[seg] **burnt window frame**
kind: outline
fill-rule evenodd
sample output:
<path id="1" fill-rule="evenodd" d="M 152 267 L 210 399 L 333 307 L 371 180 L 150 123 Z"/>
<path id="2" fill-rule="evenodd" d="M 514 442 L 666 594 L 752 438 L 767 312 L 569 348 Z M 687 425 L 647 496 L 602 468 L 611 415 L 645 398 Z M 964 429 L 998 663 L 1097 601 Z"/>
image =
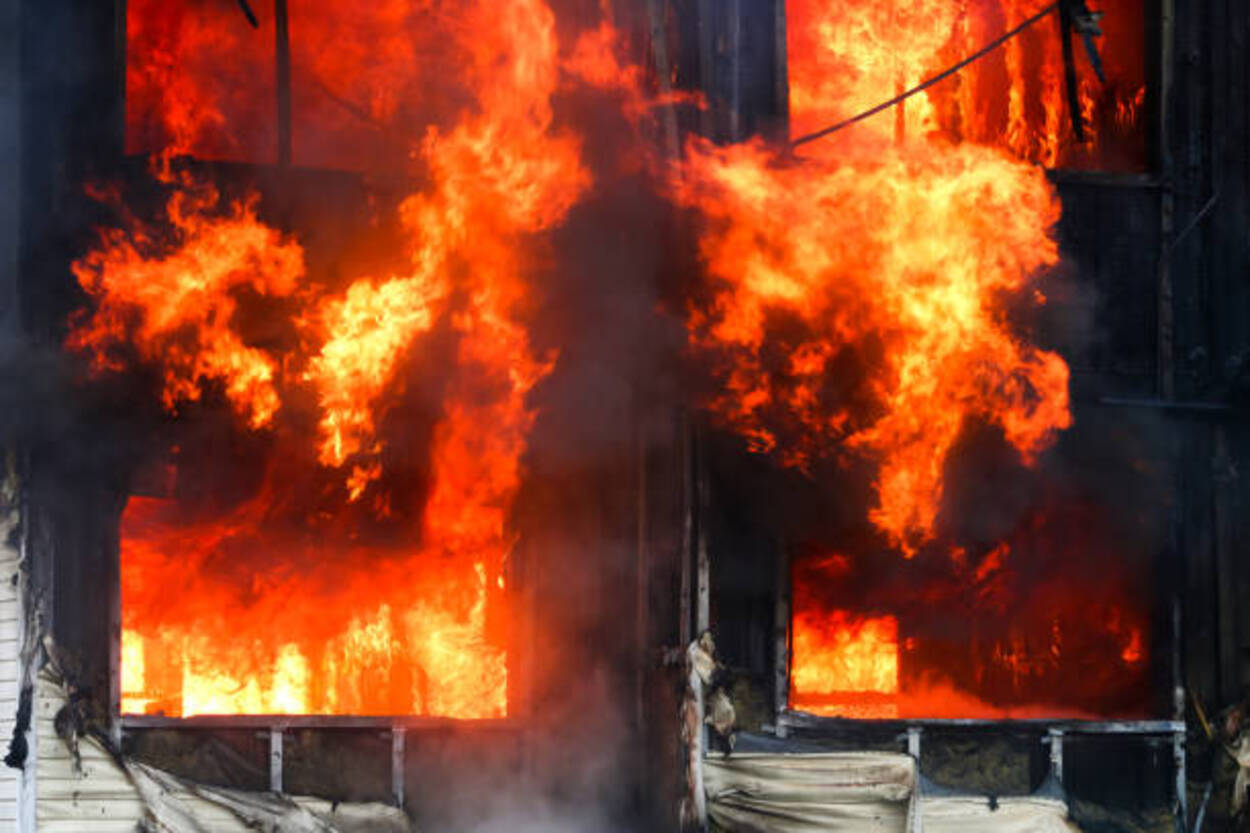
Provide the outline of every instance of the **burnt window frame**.
<path id="1" fill-rule="evenodd" d="M 107 543 L 114 568 L 110 577 L 109 602 L 108 706 L 113 738 L 120 745 L 125 733 L 169 729 L 203 731 L 249 729 L 268 733 L 271 789 L 282 792 L 283 733 L 295 730 L 382 731 L 391 737 L 392 799 L 402 808 L 404 741 L 407 732 L 445 732 L 449 730 L 483 730 L 520 734 L 526 716 L 532 713 L 527 634 L 533 619 L 533 595 L 522 585 L 524 548 L 517 546 L 506 564 L 504 578 L 510 619 L 505 656 L 507 671 L 505 715 L 500 717 L 460 718 L 406 714 L 384 715 L 331 714 L 244 714 L 179 716 L 131 714 L 122 712 L 122 625 L 120 517 L 129 498 L 139 493 L 126 490 L 115 507 Z M 272 162 L 205 159 L 193 155 L 180 157 L 177 163 L 191 170 L 235 174 L 261 188 L 278 192 L 278 201 L 288 199 L 296 184 L 316 190 L 319 180 L 349 180 L 364 190 L 397 186 L 402 175 L 313 166 L 297 166 L 292 163 L 291 63 L 288 0 L 273 0 L 277 140 Z M 145 176 L 151 153 L 126 154 L 127 123 L 126 102 L 128 58 L 127 0 L 113 0 L 114 95 L 113 118 L 106 129 L 116 141 L 110 150 L 120 174 L 127 179 Z M 250 18 L 244 0 L 239 0 L 239 26 L 248 26 Z"/>

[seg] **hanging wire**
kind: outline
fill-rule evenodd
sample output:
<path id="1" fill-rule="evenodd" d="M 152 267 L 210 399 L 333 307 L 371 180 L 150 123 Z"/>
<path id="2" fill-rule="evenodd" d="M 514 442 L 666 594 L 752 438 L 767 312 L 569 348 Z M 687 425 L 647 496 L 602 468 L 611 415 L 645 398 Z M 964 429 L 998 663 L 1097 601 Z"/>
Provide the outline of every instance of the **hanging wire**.
<path id="1" fill-rule="evenodd" d="M 237 0 L 240 9 L 245 16 L 252 28 L 259 28 L 259 22 L 255 14 L 249 4 L 247 0 Z"/>
<path id="2" fill-rule="evenodd" d="M 957 73 L 965 67 L 985 56 L 1059 8 L 1062 0 L 1056 0 L 1043 8 L 1029 18 L 954 65 L 891 99 L 849 118 L 828 127 L 809 133 L 791 141 L 791 148 L 822 138 L 868 118 L 892 107 Z"/>

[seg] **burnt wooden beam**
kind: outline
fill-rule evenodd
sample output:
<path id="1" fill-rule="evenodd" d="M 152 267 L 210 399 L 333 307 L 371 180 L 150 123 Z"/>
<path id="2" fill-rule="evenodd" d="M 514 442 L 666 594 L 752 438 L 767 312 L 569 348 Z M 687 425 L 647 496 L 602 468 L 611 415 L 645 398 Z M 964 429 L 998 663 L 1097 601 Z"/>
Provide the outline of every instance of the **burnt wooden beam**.
<path id="1" fill-rule="evenodd" d="M 710 628 L 711 594 L 711 573 L 709 543 L 711 504 L 708 465 L 708 442 L 705 430 L 698 430 L 696 434 L 696 489 L 697 497 L 696 596 L 695 619 L 695 639 Z"/>
<path id="2" fill-rule="evenodd" d="M 1221 424 L 1214 428 L 1214 453 L 1211 461 L 1212 493 L 1211 517 L 1216 575 L 1216 610 L 1220 695 L 1223 703 L 1235 703 L 1240 695 L 1240 637 L 1237 619 L 1238 600 L 1236 591 L 1238 570 L 1238 555 L 1235 550 L 1235 527 L 1236 521 L 1235 494 L 1237 477 L 1236 464 L 1230 451 L 1227 432 Z"/>
<path id="3" fill-rule="evenodd" d="M 742 139 L 742 19 L 741 0 L 729 0 L 727 10 L 728 18 L 727 47 L 729 55 L 730 88 L 729 92 L 728 137 L 731 142 L 736 142 Z"/>
<path id="4" fill-rule="evenodd" d="M 679 137 L 676 114 L 672 97 L 672 63 L 669 56 L 668 41 L 667 16 L 668 4 L 662 0 L 647 0 L 647 15 L 652 58 L 657 78 L 657 82 L 663 102 L 661 116 L 664 145 L 670 159 L 676 159 L 680 153 Z"/>
<path id="5" fill-rule="evenodd" d="M 1174 225 L 1174 193 L 1173 156 L 1169 127 L 1173 77 L 1174 23 L 1173 0 L 1160 0 L 1160 58 L 1157 101 L 1158 112 L 1156 125 L 1159 181 L 1163 184 L 1160 196 L 1160 253 L 1156 276 L 1156 395 L 1163 400 L 1172 400 L 1175 396 L 1174 348 L 1175 316 L 1172 276 L 1172 260 Z"/>
<path id="6" fill-rule="evenodd" d="M 714 9 L 719 8 L 709 0 L 697 0 L 697 33 L 698 39 L 697 50 L 699 58 L 699 85 L 706 98 L 704 104 L 699 110 L 700 133 L 704 138 L 713 139 L 715 135 L 715 126 L 714 113 L 717 101 L 714 73 L 715 59 L 716 20 Z"/>
<path id="7" fill-rule="evenodd" d="M 649 480 L 647 467 L 649 440 L 646 419 L 639 416 L 637 420 L 635 458 L 635 530 L 634 643 L 634 728 L 640 740 L 646 731 L 646 684 L 650 661 L 649 643 L 650 623 L 648 596 L 651 578 L 651 556 L 649 544 L 650 520 L 648 510 L 648 494 Z M 646 750 L 641 748 L 635 758 L 639 790 L 646 784 L 649 770 Z"/>
<path id="8" fill-rule="evenodd" d="M 788 43 L 786 9 L 786 0 L 774 0 L 774 75 L 778 130 L 779 134 L 783 140 L 788 141 L 790 137 L 789 118 Z"/>
<path id="9" fill-rule="evenodd" d="M 1092 720 L 1035 718 L 1019 719 L 945 718 L 913 719 L 857 719 L 821 716 L 799 711 L 788 710 L 780 717 L 789 728 L 802 729 L 815 735 L 822 730 L 839 731 L 849 729 L 868 729 L 872 728 L 901 733 L 914 726 L 942 729 L 964 729 L 968 730 L 1046 732 L 1052 729 L 1061 730 L 1067 734 L 1114 735 L 1142 735 L 1169 736 L 1185 730 L 1185 722 L 1173 720 Z"/>
<path id="10" fill-rule="evenodd" d="M 17 0 L 5 0 L 0 6 L 0 180 L 9 185 L 0 190 L 0 343 L 6 347 L 17 342 L 21 336 L 19 276 L 21 272 L 20 241 L 21 236 L 22 124 L 20 36 L 21 8 Z"/>
<path id="11" fill-rule="evenodd" d="M 115 107 L 113 115 L 114 130 L 118 147 L 124 152 L 125 148 L 126 116 L 126 91 L 128 44 L 127 11 L 128 7 L 127 0 L 116 0 L 114 7 L 114 30 L 113 34 L 114 50 L 114 61 Z"/>
<path id="12" fill-rule="evenodd" d="M 696 500 L 695 489 L 695 471 L 694 430 L 692 421 L 688 412 L 683 412 L 681 419 L 680 431 L 681 441 L 681 484 L 683 507 L 683 523 L 680 580 L 679 621 L 678 636 L 680 645 L 683 650 L 695 638 L 692 631 L 693 573 L 696 528 L 695 523 Z"/>
<path id="13" fill-rule="evenodd" d="M 1080 104 L 1072 38 L 1075 20 L 1071 0 L 1061 0 L 1059 7 L 1059 26 L 1060 24 L 1066 95 L 1075 138 L 1077 142 L 1085 142 L 1085 134 Z"/>

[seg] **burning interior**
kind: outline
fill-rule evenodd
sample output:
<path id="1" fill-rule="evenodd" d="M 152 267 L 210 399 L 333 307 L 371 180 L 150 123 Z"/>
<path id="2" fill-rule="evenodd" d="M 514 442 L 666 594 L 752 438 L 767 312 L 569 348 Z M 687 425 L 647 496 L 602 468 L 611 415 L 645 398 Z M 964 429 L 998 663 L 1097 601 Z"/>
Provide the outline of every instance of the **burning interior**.
<path id="1" fill-rule="evenodd" d="M 526 394 L 549 372 L 553 357 L 537 354 L 518 315 L 526 300 L 525 274 L 544 256 L 532 239 L 561 220 L 588 184 L 573 135 L 552 128 L 549 101 L 559 80 L 551 13 L 537 4 L 489 21 L 495 37 L 481 39 L 480 8 L 355 11 L 346 29 L 362 40 L 385 29 L 390 46 L 352 64 L 341 49 L 313 48 L 345 25 L 331 10 L 296 9 L 289 22 L 291 87 L 316 97 L 291 97 L 292 161 L 350 168 L 367 161 L 398 180 L 418 165 L 425 180 L 388 207 L 388 227 L 342 249 L 314 253 L 259 219 L 247 197 L 221 197 L 211 175 L 174 167 L 173 154 L 237 159 L 238 136 L 271 97 L 264 83 L 244 89 L 212 70 L 230 49 L 238 11 L 227 6 L 211 14 L 160 3 L 128 6 L 127 134 L 136 145 L 161 141 L 155 176 L 167 187 L 167 229 L 153 230 L 145 251 L 131 233 L 108 242 L 77 265 L 80 280 L 98 304 L 69 337 L 102 369 L 127 365 L 121 350 L 156 368 L 158 394 L 171 419 L 154 457 L 153 492 L 132 497 L 122 518 L 122 712 L 171 715 L 250 713 L 425 715 L 464 718 L 503 717 L 507 712 L 507 561 L 515 536 L 505 526 L 533 413 Z M 335 155 L 334 146 L 366 149 L 314 114 L 338 96 L 365 103 L 374 115 L 354 129 L 375 142 L 409 134 L 412 157 Z M 465 73 L 459 116 L 404 94 L 448 62 Z M 262 78 L 275 64 L 272 53 L 243 57 L 241 69 Z"/>
<path id="2" fill-rule="evenodd" d="M 77 729 L 140 771 L 142 779 L 395 804 L 419 824 L 471 830 L 533 822 L 555 829 L 835 830 L 821 814 L 840 794 L 762 787 L 787 766 L 821 766 L 821 755 L 907 745 L 867 777 L 890 829 L 980 829 L 933 787 L 1052 803 L 1023 830 L 1100 829 L 1082 802 L 1123 805 L 1160 827 L 1197 821 L 1190 788 L 1209 708 L 1235 704 L 1244 662 L 1233 564 L 1241 522 L 1228 488 L 1241 455 L 1236 326 L 1198 338 L 1211 290 L 1191 289 L 1245 260 L 1204 261 L 1233 225 L 1197 232 L 1211 208 L 1177 186 L 1176 153 L 1197 147 L 1200 115 L 1175 104 L 1177 38 L 1193 36 L 1168 0 L 1078 0 L 667 2 L 396 0 L 364 6 L 281 0 L 131 0 L 29 25 L 32 54 L 80 13 L 101 54 L 83 54 L 65 82 L 100 111 L 73 147 L 42 149 L 23 188 L 59 201 L 28 224 L 22 314 L 54 369 L 42 415 L 16 428 L 28 510 L 22 586 L 33 623 L 22 638 L 27 700 L 55 677 Z M 29 130 L 73 126 L 76 110 L 43 114 L 24 103 Z M 769 826 L 798 800 L 812 802 L 799 827 Z"/>
<path id="3" fill-rule="evenodd" d="M 75 264 L 75 275 L 95 305 L 73 321 L 68 343 L 104 375 L 146 367 L 166 416 L 121 521 L 123 714 L 424 714 L 468 719 L 507 714 L 507 520 L 535 407 L 526 399 L 557 358 L 533 351 L 523 318 L 528 275 L 543 258 L 541 232 L 559 224 L 590 185 L 575 134 L 553 126 L 550 101 L 565 72 L 619 73 L 607 83 L 634 83 L 615 66 L 579 66 L 612 41 L 582 41 L 563 70 L 552 22 L 542 7 L 514 11 L 534 32 L 522 39 L 501 18 L 487 38 L 475 11 L 403 6 L 362 12 L 310 5 L 240 27 L 237 8 L 131 3 L 126 8 L 126 150 L 150 155 L 165 206 L 156 224 L 135 218 Z M 1125 3 L 1104 42 L 1105 84 L 1084 72 L 1078 94 L 1088 141 L 1073 142 L 1063 106 L 1062 61 L 1056 27 L 1033 28 L 956 79 L 804 152 L 808 164 L 787 174 L 760 145 L 696 150 L 674 184 L 677 199 L 708 219 L 700 246 L 716 284 L 706 307 L 691 307 L 687 326 L 725 385 L 711 411 L 756 450 L 802 470 L 841 454 L 878 463 L 874 504 L 865 513 L 885 539 L 868 543 L 883 552 L 955 565 L 912 591 L 939 611 L 961 603 L 988 612 L 983 632 L 949 634 L 972 649 L 973 675 L 997 692 L 1005 679 L 1026 710 L 1070 663 L 1063 643 L 1094 667 L 1112 663 L 1126 691 L 1142 692 L 1145 588 L 1079 580 L 1072 543 L 1043 541 L 1060 516 L 1101 514 L 1078 504 L 1037 507 L 1015 541 L 979 541 L 938 525 L 948 456 L 971 422 L 997 427 L 1027 466 L 1070 424 L 1065 362 L 1016 335 L 1003 304 L 1059 258 L 1049 232 L 1060 211 L 1036 164 L 1135 170 L 1145 166 L 1144 10 Z M 872 1 L 838 6 L 793 1 L 786 9 L 791 133 L 834 123 L 912 86 L 1031 11 L 1019 2 L 926 14 Z M 900 645 L 909 682 L 941 693 L 948 652 L 900 634 L 896 615 L 839 607 L 837 593 L 873 598 L 852 567 L 882 556 L 831 552 L 795 560 L 793 703 L 811 711 L 839 713 L 838 692 L 854 701 L 898 694 Z M 258 162 L 279 145 L 274 100 L 277 73 L 289 78 L 287 144 L 291 164 L 423 177 L 377 213 L 387 228 L 319 253 L 257 216 L 254 195 L 222 195 L 219 176 L 176 161 L 184 158 Z M 953 690 L 903 706 L 847 703 L 847 715 L 986 716 L 1011 712 Z M 1024 616 L 1011 588 L 1015 563 L 1046 561 L 1054 595 Z M 828 468 L 813 483 L 839 489 L 848 478 Z M 427 79 L 445 65 L 466 70 L 433 87 Z M 1077 703 L 1050 706 L 1051 717 L 1087 714 Z M 826 244 L 830 237 L 857 241 L 853 251 Z"/>

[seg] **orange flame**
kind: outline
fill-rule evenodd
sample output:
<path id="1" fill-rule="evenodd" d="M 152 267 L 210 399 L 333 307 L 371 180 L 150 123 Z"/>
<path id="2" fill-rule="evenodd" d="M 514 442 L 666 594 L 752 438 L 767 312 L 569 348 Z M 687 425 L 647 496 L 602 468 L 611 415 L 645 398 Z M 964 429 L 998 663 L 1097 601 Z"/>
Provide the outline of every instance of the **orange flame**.
<path id="1" fill-rule="evenodd" d="M 939 92 L 910 99 L 895 125 L 882 116 L 804 148 L 802 160 L 785 160 L 758 143 L 719 149 L 694 144 L 675 190 L 680 200 L 698 209 L 706 222 L 700 252 L 718 284 L 709 302 L 692 310 L 689 323 L 694 342 L 719 370 L 725 391 L 710 404 L 715 414 L 746 437 L 754 450 L 775 453 L 784 464 L 803 467 L 840 449 L 859 450 L 879 462 L 872 521 L 905 556 L 931 539 L 941 499 L 945 458 L 970 418 L 995 424 L 1028 464 L 1069 422 L 1066 366 L 1059 355 L 1030 346 L 1014 335 L 1003 311 L 1003 298 L 1026 289 L 1033 275 L 1058 261 L 1057 247 L 1049 234 L 1060 208 L 1041 171 L 997 148 L 947 141 L 967 134 L 943 125 L 958 108 Z M 788 14 L 791 109 L 795 134 L 853 115 L 922 80 L 1002 21 L 941 2 L 905 9 L 872 0 L 838 4 L 790 0 Z M 965 111 L 984 100 L 982 87 L 969 75 L 960 86 Z M 1022 91 L 1008 85 L 1018 108 Z"/>
<path id="2" fill-rule="evenodd" d="M 680 198 L 699 208 L 709 225 L 700 247 L 711 271 L 722 282 L 708 309 L 697 310 L 690 321 L 696 342 L 724 367 L 725 393 L 712 404 L 716 413 L 749 437 L 758 450 L 777 450 L 784 462 L 801 466 L 841 444 L 873 453 L 880 461 L 874 521 L 898 548 L 909 553 L 930 536 L 940 500 L 943 463 L 965 420 L 975 417 L 995 423 L 1027 459 L 1069 424 L 1066 367 L 1057 355 L 1024 344 L 1010 332 L 998 305 L 1001 294 L 1024 288 L 1032 272 L 1057 260 L 1056 246 L 1045 231 L 1057 220 L 1058 208 L 1041 173 L 988 149 L 910 143 L 899 147 L 870 147 L 846 141 L 798 166 L 786 165 L 760 146 L 746 145 L 719 150 L 694 146 Z M 829 375 L 846 360 L 872 362 L 873 375 L 849 393 L 830 389 Z M 779 366 L 772 357 L 779 343 L 791 349 L 789 362 Z"/>
<path id="3" fill-rule="evenodd" d="M 993 52 L 895 110 L 853 130 L 861 132 L 893 132 L 895 138 L 935 135 L 999 147 L 1022 159 L 1051 167 L 1074 167 L 1110 170 L 1143 170 L 1146 162 L 1141 103 L 1145 90 L 1145 23 L 1142 4 L 1133 0 L 1108 0 L 1099 4 L 1105 36 L 1096 40 L 1108 81 L 1099 82 L 1077 43 L 1079 98 L 1089 139 L 1083 146 L 1072 135 L 1065 96 L 1060 38 L 1055 16 L 1040 21 Z M 797 136 L 859 113 L 937 74 L 1025 20 L 1045 5 L 1035 0 L 988 0 L 974 4 L 926 2 L 904 4 L 871 0 L 832 4 L 811 0 L 787 0 L 787 55 L 793 135 Z"/>
<path id="4" fill-rule="evenodd" d="M 533 418 L 526 396 L 552 368 L 553 357 L 534 354 L 524 322 L 528 275 L 541 256 L 540 234 L 558 223 L 589 186 L 576 137 L 553 127 L 550 99 L 561 80 L 554 16 L 541 0 L 496 5 L 469 0 L 422 20 L 438 23 L 473 97 L 449 128 L 431 127 L 415 149 L 428 183 L 399 207 L 410 267 L 396 275 L 353 279 L 342 292 L 329 292 L 306 277 L 301 248 L 260 223 L 251 202 L 223 211 L 183 180 L 167 204 L 173 234 L 162 236 L 138 226 L 106 233 L 100 247 L 78 262 L 76 273 L 97 304 L 77 322 L 68 344 L 92 357 L 102 373 L 139 364 L 160 369 L 169 411 L 220 385 L 256 440 L 269 448 L 261 484 L 233 495 L 227 508 L 195 503 L 196 458 L 181 459 L 173 499 L 131 498 L 122 520 L 123 710 L 185 715 L 201 713 L 413 713 L 460 717 L 498 717 L 507 713 L 505 570 L 513 539 L 506 520 L 521 479 L 520 461 Z M 452 335 L 429 441 L 427 486 L 416 505 L 395 505 L 414 496 L 394 484 L 413 477 L 414 451 L 391 446 L 381 423 L 415 380 L 412 369 L 436 330 Z M 252 345 L 236 323 L 243 288 L 293 304 L 299 338 L 262 348 Z M 369 529 L 398 521 L 403 537 L 370 544 Z M 381 114 L 398 106 L 394 100 L 374 100 L 369 106 Z M 347 77 L 341 83 L 367 89 L 377 79 Z M 315 403 L 315 420 L 300 416 L 306 402 Z M 431 11 L 413 2 L 407 12 L 419 17 Z M 394 3 L 375 14 L 404 16 Z M 194 134 L 178 147 L 199 149 Z"/>
<path id="5" fill-rule="evenodd" d="M 795 617 L 793 635 L 795 655 L 805 660 L 795 666 L 792 682 L 796 702 L 802 702 L 806 696 L 836 694 L 840 692 L 872 692 L 890 694 L 898 692 L 898 622 L 890 616 L 855 619 L 843 611 L 824 611 L 815 616 L 804 613 Z"/>
<path id="6" fill-rule="evenodd" d="M 222 382 L 227 398 L 254 429 L 269 424 L 280 404 L 274 385 L 276 366 L 273 356 L 244 342 L 233 321 L 238 305 L 236 294 L 241 288 L 276 297 L 290 296 L 305 273 L 302 249 L 256 219 L 254 202 L 236 202 L 222 213 L 215 188 L 184 186 L 171 195 L 166 206 L 167 227 L 162 233 L 139 225 L 128 230 L 106 232 L 104 245 L 73 265 L 75 276 L 97 303 L 91 318 L 80 320 L 68 340 L 72 349 L 92 353 L 97 371 L 123 366 L 118 354 L 127 348 L 134 350 L 139 360 L 165 366 L 163 397 L 166 407 L 172 410 L 178 402 L 198 401 L 204 382 Z"/>

